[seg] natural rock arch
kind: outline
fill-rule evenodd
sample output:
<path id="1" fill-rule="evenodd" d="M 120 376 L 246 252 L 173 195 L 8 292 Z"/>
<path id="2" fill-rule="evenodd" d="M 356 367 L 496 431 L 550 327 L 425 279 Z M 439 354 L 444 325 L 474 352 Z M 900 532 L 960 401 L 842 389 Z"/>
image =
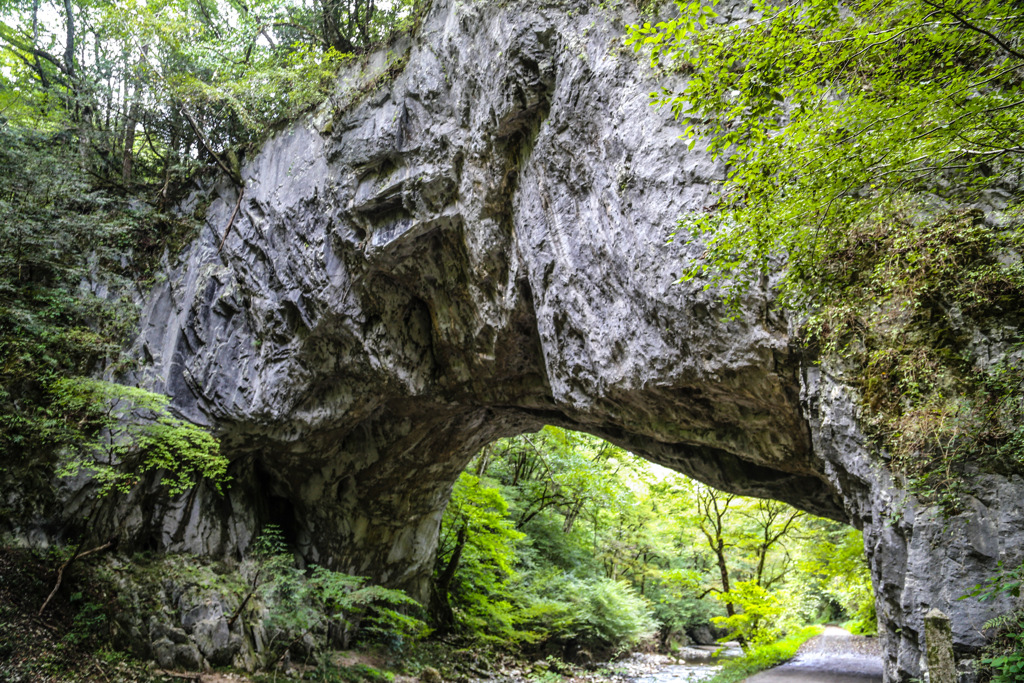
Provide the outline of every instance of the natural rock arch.
<path id="1" fill-rule="evenodd" d="M 377 55 L 341 83 L 333 101 L 273 139 L 244 167 L 245 195 L 226 183 L 214 188 L 204 230 L 147 300 L 137 351 L 146 364 L 137 379 L 171 395 L 179 412 L 218 431 L 233 462 L 234 486 L 224 499 L 204 491 L 115 520 L 124 533 L 153 539 L 165 548 L 228 556 L 244 550 L 260 520 L 282 523 L 306 559 L 404 586 L 424 597 L 440 516 L 452 483 L 471 455 L 492 439 L 551 423 L 590 432 L 722 489 L 784 500 L 811 512 L 851 522 L 865 531 L 887 657 L 887 681 L 920 674 L 922 616 L 932 606 L 952 614 L 956 642 L 965 651 L 981 643 L 980 624 L 999 606 L 955 601 L 1022 545 L 1021 482 L 992 478 L 985 499 L 971 499 L 972 513 L 945 522 L 900 491 L 872 458 L 858 427 L 856 399 L 843 383 L 802 358 L 789 333 L 789 317 L 772 303 L 769 283 L 749 295 L 734 321 L 699 283 L 675 284 L 683 260 L 701 257 L 700 245 L 666 242 L 681 211 L 702 208 L 721 169 L 699 150 L 688 152 L 668 115 L 647 105 L 654 83 L 621 44 L 623 14 L 582 1 L 484 3 L 437 0 L 416 37 L 392 52 L 408 51 L 408 66 L 389 83 L 389 58 Z M 344 83 L 376 78 L 379 87 L 368 93 Z"/>

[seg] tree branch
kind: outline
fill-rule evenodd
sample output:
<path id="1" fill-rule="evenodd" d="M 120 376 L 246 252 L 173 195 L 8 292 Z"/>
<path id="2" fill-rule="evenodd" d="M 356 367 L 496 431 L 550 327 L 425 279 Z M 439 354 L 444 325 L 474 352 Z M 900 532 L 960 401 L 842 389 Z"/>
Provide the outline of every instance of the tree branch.
<path id="1" fill-rule="evenodd" d="M 1009 54 L 1019 59 L 1024 60 L 1024 53 L 1019 52 L 1011 47 L 997 36 L 984 28 L 975 25 L 971 23 L 957 12 L 931 0 L 921 0 L 924 4 L 951 15 L 959 23 L 966 28 L 986 36 L 993 42 Z"/>
<path id="2" fill-rule="evenodd" d="M 222 251 L 225 243 L 237 214 L 244 194 L 244 186 L 239 189 L 238 197 L 235 208 L 232 213 L 218 248 L 218 252 Z"/>
<path id="3" fill-rule="evenodd" d="M 62 73 L 70 77 L 74 75 L 67 71 L 60 59 L 45 51 L 22 41 L 10 34 L 9 28 L 0 23 L 0 39 L 17 49 L 43 59 L 51 63 Z"/>
<path id="4" fill-rule="evenodd" d="M 75 552 L 69 559 L 64 562 L 58 570 L 57 579 L 55 585 L 37 613 L 37 617 L 41 617 L 43 613 L 61 586 L 65 570 L 71 565 L 73 561 L 104 550 L 109 548 L 115 543 L 111 540 L 104 544 L 84 552 Z"/>
<path id="5" fill-rule="evenodd" d="M 64 55 L 64 61 L 68 75 L 74 77 L 75 70 L 74 65 L 75 30 L 72 0 L 64 0 L 63 4 L 66 15 L 66 43 Z"/>
<path id="6" fill-rule="evenodd" d="M 228 167 L 214 150 L 205 135 L 201 130 L 193 117 L 188 111 L 186 107 L 182 104 L 180 110 L 207 151 L 214 159 L 217 164 L 237 186 L 241 187 L 242 183 L 240 178 L 236 177 L 235 173 Z"/>

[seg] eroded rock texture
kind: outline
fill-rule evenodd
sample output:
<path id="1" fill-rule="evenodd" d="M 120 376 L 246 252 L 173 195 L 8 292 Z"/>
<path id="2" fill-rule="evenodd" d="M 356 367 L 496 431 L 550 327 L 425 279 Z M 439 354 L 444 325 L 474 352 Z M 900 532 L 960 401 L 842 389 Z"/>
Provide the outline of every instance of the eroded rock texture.
<path id="1" fill-rule="evenodd" d="M 801 360 L 767 288 L 751 294 L 736 321 L 699 284 L 675 285 L 683 261 L 701 257 L 700 245 L 666 241 L 680 213 L 702 208 L 721 169 L 699 150 L 688 152 L 668 114 L 647 105 L 654 83 L 621 43 L 625 11 L 575 1 L 438 1 L 412 42 L 405 71 L 360 99 L 344 85 L 333 102 L 276 137 L 244 167 L 245 195 L 224 183 L 207 213 L 207 227 L 149 299 L 138 348 L 149 365 L 141 380 L 171 395 L 181 413 L 218 431 L 233 462 L 235 484 L 224 499 L 203 491 L 170 503 L 152 502 L 115 523 L 163 548 L 229 556 L 243 551 L 259 522 L 280 523 L 305 559 L 403 586 L 424 597 L 440 516 L 452 483 L 471 455 L 494 438 L 553 423 L 603 436 L 643 456 L 724 489 L 785 500 L 814 513 L 852 522 L 866 531 L 892 681 L 921 674 L 922 615 L 933 606 L 951 615 L 957 645 L 963 652 L 981 643 L 980 622 L 1005 605 L 954 600 L 1024 545 L 1024 484 L 998 479 L 967 516 L 945 521 L 893 488 L 883 468 L 873 463 L 857 425 L 856 401 L 843 383 Z M 381 56 L 364 68 L 385 70 Z"/>

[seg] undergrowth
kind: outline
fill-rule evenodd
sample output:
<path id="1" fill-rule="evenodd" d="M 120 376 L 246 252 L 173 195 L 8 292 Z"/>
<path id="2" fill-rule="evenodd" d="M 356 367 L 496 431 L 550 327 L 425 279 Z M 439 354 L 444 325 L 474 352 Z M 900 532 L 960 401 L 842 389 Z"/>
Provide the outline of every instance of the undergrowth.
<path id="1" fill-rule="evenodd" d="M 93 421 L 70 413 L 59 399 L 61 383 L 105 371 L 116 374 L 131 367 L 123 348 L 138 320 L 137 292 L 150 286 L 164 252 L 172 253 L 198 232 L 199 222 L 161 212 L 125 190 L 98 186 L 96 179 L 78 166 L 77 146 L 57 135 L 0 122 L 0 172 L 7 182 L 0 194 L 0 345 L 0 488 L 24 491 L 9 504 L 0 503 L 0 529 L 7 519 L 29 519 L 35 514 L 52 519 L 57 513 L 41 511 L 52 502 L 52 477 L 58 454 L 76 451 L 75 437 L 68 441 L 69 430 L 92 436 L 101 431 Z"/>
<path id="2" fill-rule="evenodd" d="M 1024 463 L 1024 342 L 1018 329 L 1024 313 L 1024 272 L 1019 255 L 1024 239 L 1018 230 L 995 230 L 978 210 L 954 211 L 924 221 L 906 205 L 851 229 L 845 238 L 822 259 L 820 271 L 812 275 L 825 303 L 805 322 L 803 333 L 812 348 L 847 371 L 860 391 L 868 431 L 894 473 L 903 477 L 915 494 L 954 513 L 974 474 L 1020 472 Z"/>
<path id="3" fill-rule="evenodd" d="M 759 672 L 776 666 L 792 658 L 800 647 L 811 638 L 822 633 L 822 626 L 807 626 L 775 642 L 753 647 L 741 657 L 724 661 L 720 671 L 708 683 L 737 683 Z"/>
<path id="4" fill-rule="evenodd" d="M 975 597 L 982 601 L 989 601 L 1006 596 L 1012 597 L 1016 603 L 1015 608 L 991 619 L 983 625 L 983 630 L 990 636 L 990 641 L 983 651 L 981 661 L 981 680 L 996 683 L 1016 683 L 1024 678 L 1024 608 L 1020 606 L 1021 588 L 1024 583 L 1024 563 L 1008 569 L 1000 561 L 999 571 L 989 577 L 986 582 L 975 586 L 970 592 L 959 599 L 963 600 Z"/>
<path id="5" fill-rule="evenodd" d="M 95 585 L 78 581 L 80 567 L 74 569 L 73 590 L 60 591 L 41 618 L 37 613 L 54 583 L 54 559 L 21 549 L 0 548 L 0 681 L 15 683 L 72 683 L 98 681 L 138 683 L 151 680 L 146 665 L 111 645 L 108 615 L 114 596 Z"/>

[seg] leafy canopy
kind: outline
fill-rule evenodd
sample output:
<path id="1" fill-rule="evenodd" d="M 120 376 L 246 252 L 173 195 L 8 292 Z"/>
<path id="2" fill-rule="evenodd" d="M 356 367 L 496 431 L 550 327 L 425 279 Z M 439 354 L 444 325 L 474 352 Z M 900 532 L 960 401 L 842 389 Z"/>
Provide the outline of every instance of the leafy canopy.
<path id="1" fill-rule="evenodd" d="M 431 611 L 439 630 L 476 640 L 544 652 L 557 645 L 570 655 L 579 647 L 601 657 L 654 636 L 666 650 L 687 631 L 726 611 L 730 628 L 748 636 L 749 644 L 816 620 L 873 617 L 873 598 L 860 534 L 838 523 L 812 518 L 781 503 L 724 494 L 653 465 L 595 437 L 548 426 L 541 431 L 500 440 L 483 449 L 456 483 L 441 525 Z"/>
<path id="2" fill-rule="evenodd" d="M 148 473 L 155 472 L 173 496 L 203 477 L 219 489 L 227 482 L 227 459 L 220 455 L 218 443 L 208 432 L 170 414 L 165 396 L 86 377 L 103 367 L 114 373 L 123 367 L 122 346 L 135 322 L 137 307 L 131 297 L 131 285 L 146 281 L 152 263 L 171 236 L 192 231 L 187 222 L 167 216 L 111 193 L 95 189 L 76 163 L 74 146 L 42 134 L 0 123 L 0 170 L 8 182 L 0 195 L 0 288 L 0 478 L 9 481 L 40 475 L 40 469 L 72 477 L 84 469 L 95 476 L 101 494 L 127 490 Z"/>
<path id="3" fill-rule="evenodd" d="M 753 581 L 738 581 L 728 593 L 721 594 L 720 599 L 725 602 L 741 609 L 729 616 L 713 618 L 713 622 L 729 630 L 727 639 L 742 638 L 745 643 L 753 645 L 761 645 L 773 642 L 782 635 L 781 620 L 784 609 L 778 598 Z"/>
<path id="4" fill-rule="evenodd" d="M 686 124 L 691 148 L 702 143 L 725 166 L 725 179 L 707 210 L 682 217 L 680 234 L 707 244 L 704 255 L 685 264 L 683 280 L 703 279 L 707 288 L 720 288 L 734 306 L 751 285 L 774 273 L 782 302 L 806 314 L 801 331 L 811 347 L 846 371 L 844 379 L 859 388 L 867 410 L 865 426 L 893 470 L 921 497 L 955 511 L 973 471 L 1019 471 L 1023 465 L 1020 342 L 981 354 L 970 336 L 1024 320 L 1024 267 L 1016 256 L 1024 245 L 1019 223 L 1021 164 L 1024 157 L 1024 53 L 1021 43 L 1023 16 L 1014 6 L 992 0 L 798 0 L 755 0 L 753 15 L 721 25 L 712 6 L 698 1 L 679 5 L 681 16 L 673 21 L 631 27 L 629 40 L 637 50 L 647 49 L 653 65 L 685 75 L 682 85 L 654 96 Z"/>
<path id="5" fill-rule="evenodd" d="M 397 0 L 378 6 L 376 0 L 149 0 L 78 1 L 0 0 L 0 176 L 0 331 L 0 481 L 23 480 L 28 472 L 47 480 L 58 453 L 65 475 L 89 469 L 99 477 L 103 491 L 124 490 L 148 471 L 163 470 L 171 492 L 180 492 L 192 476 L 206 476 L 220 487 L 226 466 L 210 436 L 170 414 L 162 397 L 85 378 L 101 374 L 120 376 L 128 362 L 121 351 L 136 322 L 138 291 L 146 290 L 165 251 L 172 257 L 199 227 L 188 216 L 165 210 L 196 187 L 190 182 L 200 173 L 214 168 L 241 187 L 240 160 L 282 124 L 325 100 L 337 88 L 336 75 L 342 62 L 413 26 L 424 2 Z"/>
<path id="6" fill-rule="evenodd" d="M 725 164 L 727 179 L 714 200 L 714 212 L 687 216 L 680 228 L 706 240 L 707 255 L 687 267 L 683 279 L 707 278 L 707 287 L 723 287 L 734 300 L 764 273 L 782 268 L 781 294 L 792 303 L 827 295 L 831 284 L 819 275 L 819 265 L 845 246 L 844 237 L 849 227 L 895 213 L 919 191 L 937 192 L 955 200 L 974 200 L 985 190 L 1016 179 L 1024 152 L 1024 51 L 1018 48 L 1024 17 L 1013 4 L 994 0 L 801 0 L 754 0 L 751 18 L 719 24 L 712 3 L 679 1 L 679 19 L 630 27 L 628 41 L 637 50 L 647 50 L 653 66 L 687 75 L 684 85 L 654 94 L 657 103 L 668 106 L 686 126 L 691 149 L 700 143 Z"/>
<path id="7" fill-rule="evenodd" d="M 197 170 L 214 166 L 240 183 L 238 155 L 263 142 L 276 128 L 322 102 L 337 89 L 336 76 L 341 63 L 413 27 L 425 4 L 416 0 L 395 0 L 377 8 L 377 0 L 326 0 L 310 3 L 294 0 L 126 0 L 43 3 L 39 0 L 0 0 L 0 114 L 13 124 L 51 132 L 64 131 L 80 145 L 80 163 L 101 182 L 131 187 L 144 183 L 156 185 L 164 203 L 176 186 Z"/>

